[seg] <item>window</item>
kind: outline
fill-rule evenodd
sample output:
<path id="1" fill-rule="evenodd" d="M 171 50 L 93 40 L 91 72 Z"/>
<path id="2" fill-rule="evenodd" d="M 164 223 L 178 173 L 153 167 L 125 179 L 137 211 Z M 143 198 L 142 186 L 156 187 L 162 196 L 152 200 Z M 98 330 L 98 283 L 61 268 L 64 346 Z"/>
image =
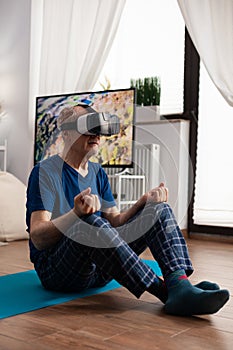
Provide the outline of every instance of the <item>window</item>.
<path id="1" fill-rule="evenodd" d="M 131 78 L 143 78 L 147 76 L 160 76 L 161 80 L 161 99 L 160 108 L 161 114 L 183 113 L 183 86 L 184 64 L 184 34 L 185 28 L 183 19 L 176 1 L 172 0 L 127 0 L 126 3 L 116 37 L 107 60 L 96 85 L 95 90 L 101 90 L 100 82 L 106 85 L 105 78 L 106 76 L 110 81 L 112 89 L 129 87 Z"/>
<path id="2" fill-rule="evenodd" d="M 200 78 L 200 89 L 198 132 L 197 165 L 194 208 L 194 223 L 200 225 L 220 226 L 227 227 L 233 227 L 233 212 L 232 208 L 233 200 L 233 163 L 232 158 L 233 140 L 232 136 L 233 124 L 233 111 L 221 95 L 211 80 L 203 65 L 201 65 Z"/>

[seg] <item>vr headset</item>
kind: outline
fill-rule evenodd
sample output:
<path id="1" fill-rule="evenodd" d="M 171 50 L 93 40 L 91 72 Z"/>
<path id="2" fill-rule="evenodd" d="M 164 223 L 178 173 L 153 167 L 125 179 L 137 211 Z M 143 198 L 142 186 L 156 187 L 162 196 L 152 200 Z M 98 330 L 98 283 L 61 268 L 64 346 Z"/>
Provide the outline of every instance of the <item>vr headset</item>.
<path id="1" fill-rule="evenodd" d="M 91 112 L 84 115 L 78 117 L 76 121 L 72 122 L 63 123 L 60 128 L 62 130 L 75 130 L 81 134 L 86 135 L 97 135 L 110 136 L 118 134 L 120 131 L 120 120 L 118 116 L 103 112 L 99 113 L 95 112 Z"/>

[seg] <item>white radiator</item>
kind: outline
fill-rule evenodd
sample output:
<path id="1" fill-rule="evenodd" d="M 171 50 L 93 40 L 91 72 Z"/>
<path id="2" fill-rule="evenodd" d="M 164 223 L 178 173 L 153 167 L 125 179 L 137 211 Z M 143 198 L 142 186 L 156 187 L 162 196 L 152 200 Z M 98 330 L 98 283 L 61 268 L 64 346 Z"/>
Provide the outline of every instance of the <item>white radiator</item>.
<path id="1" fill-rule="evenodd" d="M 148 190 L 155 187 L 159 185 L 159 180 L 160 158 L 160 146 L 157 144 L 150 144 L 146 145 L 138 144 L 135 146 L 134 163 L 134 168 L 135 174 L 145 175 L 146 181 L 146 190 Z"/>
<path id="2" fill-rule="evenodd" d="M 160 150 L 160 146 L 156 144 L 152 144 L 144 145 L 135 143 L 134 152 L 134 164 L 133 168 L 126 169 L 125 171 L 121 172 L 116 168 L 106 168 L 106 171 L 109 176 L 112 191 L 116 198 L 118 206 L 120 210 L 131 205 L 143 194 L 150 189 L 155 187 L 159 185 L 159 174 Z"/>

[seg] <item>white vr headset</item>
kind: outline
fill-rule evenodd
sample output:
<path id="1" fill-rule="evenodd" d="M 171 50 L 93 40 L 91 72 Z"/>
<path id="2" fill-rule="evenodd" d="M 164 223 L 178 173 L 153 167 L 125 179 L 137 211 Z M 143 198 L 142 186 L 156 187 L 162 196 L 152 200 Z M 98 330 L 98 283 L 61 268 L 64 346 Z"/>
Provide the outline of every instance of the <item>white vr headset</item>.
<path id="1" fill-rule="evenodd" d="M 120 120 L 118 116 L 103 112 L 99 113 L 95 112 L 91 112 L 77 118 L 74 122 L 63 123 L 60 128 L 62 130 L 75 130 L 81 134 L 86 135 L 97 135 L 110 136 L 118 134 L 120 131 Z"/>

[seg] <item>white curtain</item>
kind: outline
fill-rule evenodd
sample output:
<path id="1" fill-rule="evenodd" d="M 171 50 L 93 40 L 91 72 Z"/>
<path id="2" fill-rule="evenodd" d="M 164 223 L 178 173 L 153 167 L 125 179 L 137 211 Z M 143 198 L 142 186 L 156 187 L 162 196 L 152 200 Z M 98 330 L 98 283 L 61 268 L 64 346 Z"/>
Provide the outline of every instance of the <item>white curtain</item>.
<path id="1" fill-rule="evenodd" d="M 233 109 L 223 98 L 212 82 L 203 64 L 201 64 L 200 77 L 199 107 L 198 128 L 198 136 L 197 159 L 194 210 L 194 223 L 202 225 L 233 227 L 233 156 L 232 158 L 233 142 L 232 134 L 233 128 Z"/>
<path id="2" fill-rule="evenodd" d="M 84 91 L 92 88 L 96 82 L 112 44 L 126 0 L 32 0 L 32 12 L 31 55 L 31 73 L 38 81 L 36 85 L 39 94 L 71 92 L 74 91 Z M 35 84 L 34 80 L 31 85 Z"/>
<path id="3" fill-rule="evenodd" d="M 93 88 L 98 78 L 107 57 L 116 33 L 121 16 L 126 0 L 31 0 L 31 28 L 30 69 L 29 116 L 30 134 L 33 140 L 34 127 L 35 97 L 41 95 L 68 93 L 78 91 L 87 91 Z"/>
<path id="4" fill-rule="evenodd" d="M 233 36 L 233 0 L 178 0 L 179 5 L 185 21 L 186 26 L 201 59 L 199 106 L 198 139 L 197 156 L 197 164 L 195 190 L 194 213 L 193 219 L 195 224 L 218 226 L 233 227 L 233 160 L 232 156 L 233 144 L 232 132 L 233 128 Z"/>
<path id="5" fill-rule="evenodd" d="M 230 105 L 233 106 L 233 22 L 233 0 L 177 0 L 184 18 L 186 26 L 203 63 L 211 78 L 214 83 L 223 96 Z"/>

